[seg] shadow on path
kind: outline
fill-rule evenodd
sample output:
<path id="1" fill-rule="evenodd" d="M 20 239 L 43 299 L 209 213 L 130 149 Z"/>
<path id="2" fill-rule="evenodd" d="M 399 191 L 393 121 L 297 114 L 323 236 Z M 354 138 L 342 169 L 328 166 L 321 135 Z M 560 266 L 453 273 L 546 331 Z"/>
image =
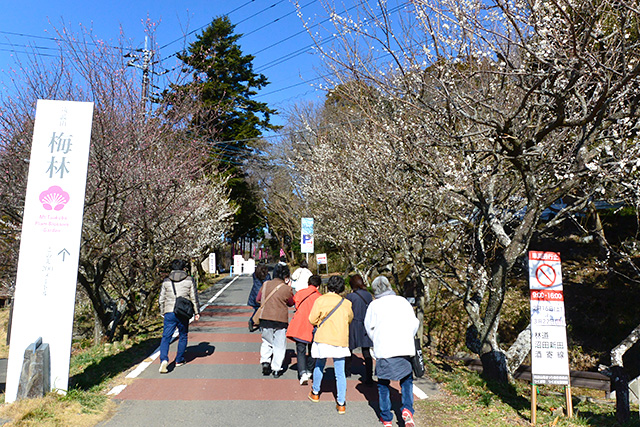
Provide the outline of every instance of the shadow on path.
<path id="1" fill-rule="evenodd" d="M 147 358 L 152 351 L 160 345 L 160 338 L 151 338 L 133 345 L 129 348 L 117 354 L 105 357 L 97 363 L 89 364 L 82 373 L 77 374 L 71 377 L 69 383 L 69 388 L 77 388 L 83 390 L 88 390 L 108 379 L 112 378 L 125 371 L 131 366 L 135 366 Z M 82 360 L 75 359 L 76 363 L 82 363 Z M 91 357 L 89 352 L 86 357 Z"/>

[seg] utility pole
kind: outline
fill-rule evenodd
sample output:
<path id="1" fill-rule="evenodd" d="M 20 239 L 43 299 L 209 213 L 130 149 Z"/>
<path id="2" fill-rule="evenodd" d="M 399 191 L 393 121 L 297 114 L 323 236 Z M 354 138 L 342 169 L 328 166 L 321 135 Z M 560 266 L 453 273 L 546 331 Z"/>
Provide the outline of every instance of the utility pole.
<path id="1" fill-rule="evenodd" d="M 151 56 L 152 52 L 148 47 L 148 36 L 145 36 L 145 45 L 143 50 L 137 49 L 136 52 L 142 52 L 142 65 L 137 64 L 138 58 L 134 54 L 130 53 L 125 54 L 125 57 L 132 58 L 126 65 L 138 68 L 142 70 L 142 95 L 141 104 L 146 114 L 149 97 L 150 75 Z"/>

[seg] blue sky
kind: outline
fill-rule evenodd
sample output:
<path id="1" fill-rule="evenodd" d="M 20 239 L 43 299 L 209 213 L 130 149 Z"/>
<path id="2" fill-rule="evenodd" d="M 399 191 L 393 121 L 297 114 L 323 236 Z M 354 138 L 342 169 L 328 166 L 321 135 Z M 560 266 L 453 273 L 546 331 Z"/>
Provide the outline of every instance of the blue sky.
<path id="1" fill-rule="evenodd" d="M 75 0 L 24 0 L 6 5 L 7 0 L 2 0 L 5 4 L 0 19 L 0 69 L 2 73 L 14 64 L 14 57 L 34 46 L 43 54 L 54 52 L 51 48 L 55 47 L 53 26 L 60 27 L 63 21 L 73 32 L 79 30 L 79 26 L 92 27 L 95 34 L 100 38 L 107 41 L 117 39 L 121 27 L 134 48 L 144 48 L 144 19 L 159 22 L 156 33 L 157 45 L 162 48 L 158 53 L 164 59 L 182 48 L 182 37 L 184 33 L 205 27 L 214 18 L 227 13 L 236 27 L 236 33 L 247 34 L 240 41 L 244 53 L 255 55 L 254 66 L 255 70 L 267 76 L 271 84 L 261 91 L 257 99 L 268 103 L 272 108 L 283 109 L 295 102 L 321 99 L 324 94 L 310 85 L 320 83 L 318 76 L 322 75 L 319 58 L 311 52 L 312 39 L 304 30 L 301 19 L 297 16 L 294 4 L 289 0 L 183 0 L 128 0 L 79 1 Z M 328 16 L 319 0 L 299 0 L 305 17 L 316 22 L 323 22 Z M 353 6 L 354 0 L 337 3 L 336 9 L 341 11 Z M 193 41 L 197 32 L 187 37 L 187 41 Z M 170 59 L 164 64 L 168 67 L 176 63 Z M 282 124 L 282 119 L 276 118 L 276 124 Z"/>

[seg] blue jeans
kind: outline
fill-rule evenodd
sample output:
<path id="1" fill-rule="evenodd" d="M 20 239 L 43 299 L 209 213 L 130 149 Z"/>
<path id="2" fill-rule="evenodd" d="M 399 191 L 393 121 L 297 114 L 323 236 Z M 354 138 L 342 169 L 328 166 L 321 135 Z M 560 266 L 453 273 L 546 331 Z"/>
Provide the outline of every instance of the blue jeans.
<path id="1" fill-rule="evenodd" d="M 346 399 L 346 389 L 345 364 L 345 358 L 333 358 L 334 369 L 336 378 L 337 398 L 337 403 L 344 404 Z M 323 376 L 323 372 L 327 359 L 317 358 L 313 374 L 313 382 L 312 389 L 315 394 L 319 394 L 320 392 L 321 384 Z"/>
<path id="2" fill-rule="evenodd" d="M 380 406 L 380 416 L 383 421 L 392 421 L 393 417 L 391 410 L 390 390 L 389 389 L 390 380 L 384 379 L 378 379 L 379 404 Z M 413 404 L 413 374 L 409 374 L 409 375 L 400 380 L 402 399 L 402 409 L 408 409 L 412 414 L 414 413 Z"/>
<path id="3" fill-rule="evenodd" d="M 164 314 L 163 332 L 160 347 L 160 361 L 168 361 L 168 353 L 173 334 L 177 327 L 179 334 L 178 346 L 175 361 L 177 363 L 184 363 L 184 355 L 188 340 L 188 331 L 189 321 L 179 319 L 172 311 Z"/>

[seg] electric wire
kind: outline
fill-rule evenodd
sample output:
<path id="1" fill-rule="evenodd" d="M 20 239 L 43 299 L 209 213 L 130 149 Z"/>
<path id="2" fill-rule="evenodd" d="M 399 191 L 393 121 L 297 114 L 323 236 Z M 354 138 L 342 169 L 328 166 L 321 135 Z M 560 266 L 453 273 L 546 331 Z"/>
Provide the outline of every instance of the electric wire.
<path id="1" fill-rule="evenodd" d="M 315 44 L 311 44 L 275 59 L 257 68 L 256 72 L 264 71 L 289 60 L 301 54 L 309 51 Z M 306 80 L 281 88 L 259 94 L 255 97 L 262 97 L 283 91 L 313 82 L 335 73 L 331 73 L 325 75 Z M 52 37 L 46 37 L 6 31 L 0 31 L 0 34 L 4 34 L 48 40 L 57 41 L 62 40 Z M 4 49 L 0 48 L 0 51 L 10 52 L 20 54 L 32 54 L 45 57 L 58 57 L 58 55 L 53 55 L 41 52 L 24 52 L 13 49 Z M 285 38 L 262 49 L 254 53 L 255 54 L 263 52 L 307 31 L 306 29 Z M 266 24 L 249 32 L 246 35 L 254 33 L 267 26 L 272 24 L 294 12 L 295 10 L 281 16 Z M 241 21 L 243 22 L 275 6 L 285 0 L 279 1 Z M 230 14 L 256 1 L 250 0 L 227 13 Z M 51 50 L 60 48 L 37 46 L 31 47 L 36 50 Z M 388 11 L 388 13 L 394 13 L 409 2 L 405 2 Z M 343 13 L 349 11 L 365 3 L 362 1 L 346 9 Z M 334 39 L 336 36 L 331 36 L 321 42 L 320 45 L 324 44 Z M 311 27 L 312 28 L 318 25 L 325 23 L 332 18 L 327 18 Z M 205 27 L 210 24 L 206 24 L 190 32 L 189 35 Z M 300 7 L 303 8 L 312 4 L 316 0 L 313 0 Z M 166 47 L 184 37 L 182 37 L 162 46 Z M 124 48 L 105 45 L 107 47 L 120 50 Z M 93 43 L 86 43 L 97 46 L 99 44 Z M 8 45 L 1 42 L 0 45 Z M 21 44 L 20 47 L 28 47 Z"/>
<path id="2" fill-rule="evenodd" d="M 14 49 L 10 49 L 0 48 L 0 51 L 5 52 L 7 52 L 15 54 L 22 54 L 29 55 L 34 54 L 41 57 L 51 57 L 56 58 L 60 56 L 51 54 L 45 53 L 38 53 L 32 52 L 18 51 Z"/>
<path id="3" fill-rule="evenodd" d="M 250 19 L 272 8 L 285 1 L 286 0 L 280 0 L 271 5 L 259 11 L 240 21 L 233 25 L 238 25 L 245 22 Z"/>
<path id="4" fill-rule="evenodd" d="M 181 40 L 186 39 L 186 37 L 193 34 L 198 31 L 203 29 L 209 25 L 210 25 L 210 22 L 197 28 L 191 31 L 185 35 L 178 38 L 160 47 L 159 50 L 161 50 Z M 249 4 L 254 2 L 256 0 L 250 0 L 225 14 L 229 15 L 241 9 Z M 165 59 L 176 55 L 180 52 L 178 51 L 166 57 Z"/>
<path id="5" fill-rule="evenodd" d="M 316 46 L 316 43 L 312 43 L 306 46 L 288 54 L 284 55 L 256 68 L 256 72 L 261 72 L 287 61 L 304 53 L 310 52 L 312 47 Z M 392 14 L 398 11 L 405 6 L 409 2 L 405 2 L 387 11 L 388 14 Z M 317 44 L 319 47 L 337 38 L 337 36 L 333 35 L 328 37 L 321 42 Z M 281 41 L 258 51 L 252 55 L 256 55 L 282 42 Z M 344 12 L 348 11 L 357 6 L 356 4 Z M 332 18 L 328 18 L 327 20 L 321 22 L 319 25 Z M 381 14 L 376 17 L 381 19 L 382 15 Z M 294 34 L 298 36 L 301 32 Z M 301 31 L 306 33 L 306 30 Z"/>
<path id="6" fill-rule="evenodd" d="M 11 35 L 22 37 L 26 37 L 30 38 L 47 40 L 51 41 L 60 42 L 65 42 L 65 40 L 53 37 L 50 37 L 34 35 L 5 31 L 0 30 L 0 34 Z M 84 42 L 88 45 L 104 47 L 111 48 L 109 49 L 123 50 L 123 47 L 106 45 L 106 44 L 91 42 Z"/>
<path id="7" fill-rule="evenodd" d="M 290 15 L 296 12 L 296 9 L 293 10 L 275 19 L 270 22 L 259 27 L 247 33 L 243 33 L 239 40 L 254 33 L 263 29 L 268 26 L 269 26 Z M 317 0 L 311 0 L 311 1 L 302 6 L 300 6 L 300 9 L 303 9 L 308 6 L 317 2 Z"/>

